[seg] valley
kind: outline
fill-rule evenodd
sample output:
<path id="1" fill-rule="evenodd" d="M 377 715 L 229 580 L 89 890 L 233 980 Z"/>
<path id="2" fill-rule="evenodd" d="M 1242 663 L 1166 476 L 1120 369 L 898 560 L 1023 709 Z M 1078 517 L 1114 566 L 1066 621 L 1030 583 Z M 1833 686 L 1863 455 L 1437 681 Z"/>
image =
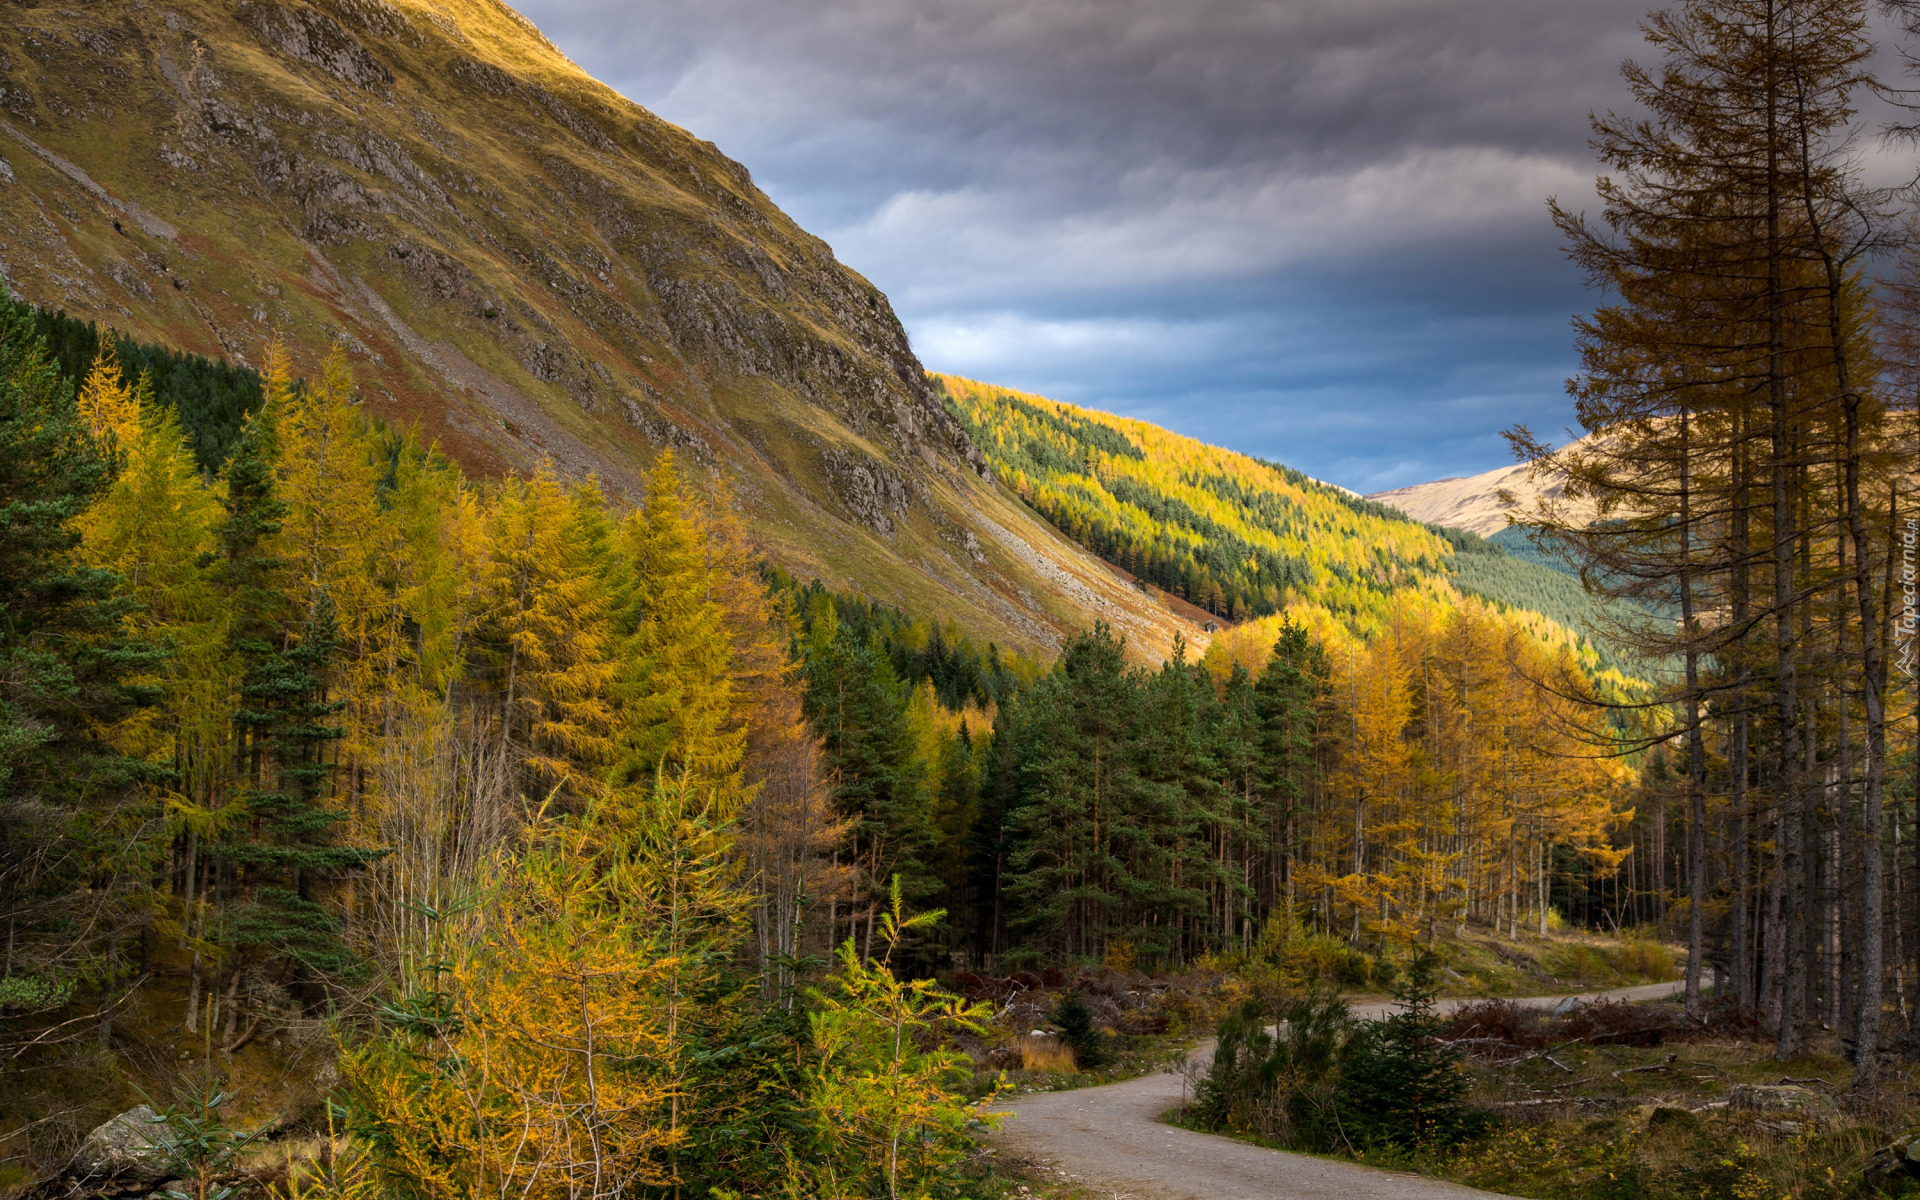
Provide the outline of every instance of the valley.
<path id="1" fill-rule="evenodd" d="M 1635 190 L 1674 166 L 1601 119 L 1595 135 L 1642 174 L 1604 185 L 1606 230 L 1550 208 L 1577 260 L 1615 297 L 1575 323 L 1577 440 L 1552 446 L 1511 424 L 1527 463 L 1363 496 L 1298 469 L 1114 411 L 936 369 L 972 336 L 914 317 L 772 200 L 741 161 L 599 81 L 501 0 L 15 0 L 0 33 L 0 1200 L 1003 1200 L 1075 1189 L 993 1156 L 995 1144 L 1142 1195 L 1466 1194 L 1445 1179 L 1556 1200 L 1840 1199 L 1920 1187 L 1911 1090 L 1920 1053 L 1920 798 L 1895 565 L 1920 285 L 1852 276 L 1830 229 L 1879 247 L 1847 158 L 1866 29 L 1857 0 L 1824 10 L 1814 60 L 1773 42 L 1629 80 L 1639 100 L 1678 80 L 1824 77 L 1796 148 L 1743 149 L 1798 179 L 1795 216 L 1753 241 L 1754 178 L 1692 162 L 1713 230 Z M 920 195 L 849 231 L 862 258 L 912 222 Z M 1296 450 L 1336 462 L 1301 409 Z M 1660 94 L 1657 121 L 1707 120 Z"/>

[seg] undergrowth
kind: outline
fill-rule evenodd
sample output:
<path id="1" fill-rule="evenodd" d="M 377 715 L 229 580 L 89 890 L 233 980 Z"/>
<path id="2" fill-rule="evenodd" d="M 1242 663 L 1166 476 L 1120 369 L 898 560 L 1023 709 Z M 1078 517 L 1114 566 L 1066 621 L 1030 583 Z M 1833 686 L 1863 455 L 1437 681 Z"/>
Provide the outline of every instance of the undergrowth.
<path id="1" fill-rule="evenodd" d="M 1348 1024 L 1338 999 L 1309 993 L 1271 1010 L 1249 1006 L 1223 1023 L 1214 1073 L 1177 1123 L 1279 1148 L 1332 1154 L 1386 1169 L 1411 1171 L 1506 1195 L 1553 1200 L 1835 1200 L 1873 1196 L 1920 1197 L 1920 1181 L 1894 1169 L 1890 1181 L 1865 1176 L 1870 1161 L 1897 1162 L 1902 1147 L 1920 1133 L 1920 1069 L 1890 1073 L 1876 1096 L 1852 1096 L 1843 1043 L 1828 1033 L 1792 1061 L 1779 1061 L 1757 1015 L 1728 1001 L 1709 1002 L 1701 1017 L 1688 1018 L 1677 1003 L 1589 1002 L 1560 1013 L 1497 999 L 1472 1004 L 1424 1027 L 1424 1045 L 1409 1045 L 1415 1069 L 1379 1061 L 1380 1024 Z M 1413 1080 L 1437 1078 L 1436 1069 L 1452 1070 L 1461 1124 L 1434 1123 L 1433 1106 L 1402 1094 Z M 1349 1096 L 1384 1095 L 1369 1133 L 1365 1121 L 1340 1121 L 1343 1088 Z M 1761 1111 L 1756 1088 L 1790 1094 L 1791 1109 Z"/>

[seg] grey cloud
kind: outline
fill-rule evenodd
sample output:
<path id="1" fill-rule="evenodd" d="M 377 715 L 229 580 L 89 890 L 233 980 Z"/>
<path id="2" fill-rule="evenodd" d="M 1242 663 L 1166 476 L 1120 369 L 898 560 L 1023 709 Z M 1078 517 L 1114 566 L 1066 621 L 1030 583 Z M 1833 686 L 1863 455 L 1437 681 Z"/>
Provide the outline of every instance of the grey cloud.
<path id="1" fill-rule="evenodd" d="M 1553 429 L 1567 418 L 1560 383 L 1573 364 L 1566 318 L 1588 303 L 1544 216 L 1547 193 L 1581 200 L 1592 182 L 1586 114 L 1624 103 L 1619 61 L 1642 52 L 1636 27 L 1646 0 L 837 0 L 536 0 L 523 10 L 589 71 L 746 163 L 770 195 L 892 296 L 927 364 L 1142 416 L 1365 489 L 1487 469 L 1505 460 L 1496 430 L 1516 419 Z"/>

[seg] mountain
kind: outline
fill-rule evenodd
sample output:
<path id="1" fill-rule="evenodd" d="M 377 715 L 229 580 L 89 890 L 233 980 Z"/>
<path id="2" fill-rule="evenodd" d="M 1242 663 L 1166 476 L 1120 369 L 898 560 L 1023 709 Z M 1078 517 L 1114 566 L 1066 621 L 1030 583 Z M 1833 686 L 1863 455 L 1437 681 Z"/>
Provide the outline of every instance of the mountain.
<path id="1" fill-rule="evenodd" d="M 1267 616 L 1303 600 L 1358 614 L 1382 612 L 1387 594 L 1444 575 L 1451 548 L 1443 537 L 1394 511 L 1284 467 L 1197 441 L 1146 423 L 950 375 L 937 377 L 961 423 L 986 454 L 998 479 L 1058 528 L 1144 587 L 1233 621 Z"/>
<path id="2" fill-rule="evenodd" d="M 1444 479 L 1371 494 L 1368 499 L 1393 507 L 1422 522 L 1462 529 L 1488 538 L 1507 528 L 1509 515 L 1527 512 L 1540 498 L 1559 499 L 1564 492 L 1559 482 L 1530 478 L 1531 470 L 1525 463 L 1498 468 L 1469 477 Z M 1499 498 L 1504 490 L 1517 502 L 1510 507 Z"/>
<path id="3" fill-rule="evenodd" d="M 1311 623 L 1336 622 L 1364 635 L 1383 630 L 1411 595 L 1447 606 L 1473 598 L 1525 614 L 1538 637 L 1585 641 L 1588 664 L 1601 670 L 1626 666 L 1593 644 L 1588 631 L 1606 623 L 1606 607 L 1522 542 L 1516 548 L 1455 528 L 1423 523 L 1386 504 L 1313 480 L 1298 471 L 1182 436 L 1150 424 L 962 378 L 945 374 L 936 378 L 955 415 L 982 449 L 998 479 L 1061 530 L 1152 595 L 1202 609 L 1221 623 L 1246 622 L 1264 631 L 1284 612 Z"/>
<path id="4" fill-rule="evenodd" d="M 163 6 L 120 0 L 68 6 L 16 2 L 0 35 L 0 276 L 21 297 L 153 342 L 256 366 L 276 336 L 305 371 L 336 341 L 347 348 L 370 416 L 420 428 L 474 476 L 551 467 L 631 498 L 646 465 L 668 448 L 699 477 L 728 483 L 767 553 L 794 574 L 943 618 L 1014 648 L 1047 652 L 1071 629 L 1105 618 L 1153 654 L 1199 626 L 1136 590 L 1032 514 L 992 478 L 983 457 L 931 388 L 886 297 L 778 209 L 737 162 L 588 77 L 515 11 L 493 0 L 180 0 Z"/>

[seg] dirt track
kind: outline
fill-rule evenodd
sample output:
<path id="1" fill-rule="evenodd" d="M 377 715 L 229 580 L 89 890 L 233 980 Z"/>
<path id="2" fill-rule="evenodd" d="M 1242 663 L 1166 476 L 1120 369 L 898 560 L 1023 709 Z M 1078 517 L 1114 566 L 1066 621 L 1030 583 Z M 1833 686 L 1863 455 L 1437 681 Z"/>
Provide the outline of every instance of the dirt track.
<path id="1" fill-rule="evenodd" d="M 1171 1074 L 1157 1074 L 1106 1086 L 1030 1096 L 1004 1106 L 1013 1115 L 993 1139 L 1002 1152 L 1056 1167 L 1083 1184 L 1110 1192 L 1118 1200 L 1458 1200 L 1496 1195 L 1423 1177 L 1387 1172 L 1354 1164 L 1272 1150 L 1167 1125 L 1158 1118 L 1182 1101 L 1182 1077 Z M 1681 988 L 1674 982 L 1591 994 L 1582 999 L 1659 1000 Z M 1390 1005 L 1355 1005 L 1357 1016 L 1383 1016 Z M 1564 996 L 1523 998 L 1522 1003 L 1549 1006 Z M 1203 1063 L 1211 1053 L 1210 1041 L 1189 1057 Z M 1442 1001 L 1443 1011 L 1468 1001 Z"/>

